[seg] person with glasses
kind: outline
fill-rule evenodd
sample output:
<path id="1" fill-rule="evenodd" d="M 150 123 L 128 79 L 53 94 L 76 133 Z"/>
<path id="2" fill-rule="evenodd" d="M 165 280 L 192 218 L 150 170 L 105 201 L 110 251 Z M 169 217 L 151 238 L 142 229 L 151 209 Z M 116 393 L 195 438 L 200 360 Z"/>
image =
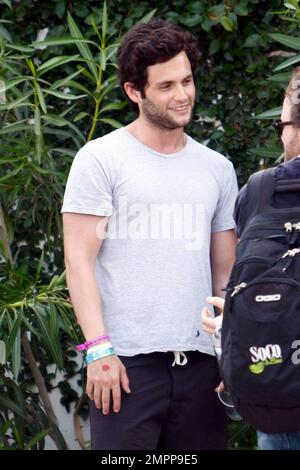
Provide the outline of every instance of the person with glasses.
<path id="1" fill-rule="evenodd" d="M 282 109 L 281 120 L 275 121 L 273 126 L 282 142 L 284 149 L 284 162 L 278 166 L 274 176 L 277 182 L 287 180 L 300 180 L 300 66 L 294 70 L 290 83 L 286 91 Z M 300 450 L 300 422 L 299 424 L 299 432 L 272 433 L 265 433 L 257 430 L 258 450 Z M 274 202 L 277 207 L 284 207 L 300 205 L 300 191 L 296 192 L 285 193 L 281 192 L 275 193 Z M 236 222 L 236 234 L 240 238 L 240 231 L 241 219 L 244 209 L 246 190 L 246 184 L 241 190 L 236 201 L 234 217 Z M 216 322 L 208 308 L 205 307 L 202 311 L 202 328 L 208 333 L 213 334 L 216 328 Z M 218 297 L 207 298 L 208 303 L 222 311 L 224 306 L 224 300 Z M 222 389 L 222 384 L 217 388 Z"/>

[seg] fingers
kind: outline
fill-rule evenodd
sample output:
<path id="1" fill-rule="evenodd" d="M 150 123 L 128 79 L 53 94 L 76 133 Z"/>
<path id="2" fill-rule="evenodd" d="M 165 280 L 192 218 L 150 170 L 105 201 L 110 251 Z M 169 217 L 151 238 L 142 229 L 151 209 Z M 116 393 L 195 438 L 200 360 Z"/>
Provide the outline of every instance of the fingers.
<path id="1" fill-rule="evenodd" d="M 212 314 L 207 307 L 205 307 L 202 309 L 201 316 L 203 321 L 205 321 L 207 318 L 212 317 Z"/>
<path id="2" fill-rule="evenodd" d="M 105 415 L 109 413 L 110 409 L 110 388 L 108 384 L 106 384 L 102 386 L 102 413 Z"/>
<path id="3" fill-rule="evenodd" d="M 204 307 L 201 313 L 202 319 L 202 327 L 204 331 L 210 334 L 212 334 L 214 333 L 216 329 L 216 325 L 215 320 L 212 316 L 212 313 L 207 309 L 209 308 Z"/>
<path id="4" fill-rule="evenodd" d="M 215 391 L 220 393 L 224 391 L 224 384 L 222 380 L 219 385 L 217 385 L 219 386 L 215 388 Z"/>
<path id="5" fill-rule="evenodd" d="M 113 384 L 112 389 L 113 408 L 113 410 L 115 413 L 119 412 L 121 405 L 121 393 L 120 384 L 118 380 L 117 382 Z"/>
<path id="6" fill-rule="evenodd" d="M 223 312 L 224 307 L 224 303 L 225 303 L 224 299 L 223 299 L 219 297 L 207 297 L 207 302 L 212 305 L 218 308 Z"/>
<path id="7" fill-rule="evenodd" d="M 86 393 L 91 401 L 92 399 L 93 401 L 94 397 L 93 392 L 94 386 L 93 382 L 88 378 L 86 388 Z"/>
<path id="8" fill-rule="evenodd" d="M 93 398 L 95 405 L 97 409 L 101 409 L 102 404 L 101 401 L 101 393 L 102 389 L 100 380 L 98 377 L 94 382 Z"/>
<path id="9" fill-rule="evenodd" d="M 131 393 L 130 387 L 129 384 L 129 380 L 126 371 L 125 367 L 122 367 L 120 370 L 120 380 L 122 387 L 126 393 Z"/>

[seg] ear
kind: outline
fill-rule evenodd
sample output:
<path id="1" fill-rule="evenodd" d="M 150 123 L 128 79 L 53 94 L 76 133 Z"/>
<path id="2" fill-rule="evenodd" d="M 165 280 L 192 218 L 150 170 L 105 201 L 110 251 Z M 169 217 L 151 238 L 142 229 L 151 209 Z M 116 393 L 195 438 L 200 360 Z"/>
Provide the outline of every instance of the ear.
<path id="1" fill-rule="evenodd" d="M 132 82 L 125 82 L 124 85 L 124 89 L 130 100 L 137 104 L 142 102 L 141 92 L 137 90 Z"/>

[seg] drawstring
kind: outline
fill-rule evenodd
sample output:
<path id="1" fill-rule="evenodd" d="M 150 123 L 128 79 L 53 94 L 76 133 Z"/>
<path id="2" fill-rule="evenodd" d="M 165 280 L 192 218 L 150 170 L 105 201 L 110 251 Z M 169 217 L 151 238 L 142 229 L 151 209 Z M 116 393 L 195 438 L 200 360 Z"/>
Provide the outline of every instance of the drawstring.
<path id="1" fill-rule="evenodd" d="M 176 365 L 183 366 L 187 364 L 188 360 L 185 353 L 181 351 L 173 351 L 174 357 L 174 361 L 172 365 L 173 368 Z M 182 361 L 181 363 L 181 359 L 182 357 Z"/>

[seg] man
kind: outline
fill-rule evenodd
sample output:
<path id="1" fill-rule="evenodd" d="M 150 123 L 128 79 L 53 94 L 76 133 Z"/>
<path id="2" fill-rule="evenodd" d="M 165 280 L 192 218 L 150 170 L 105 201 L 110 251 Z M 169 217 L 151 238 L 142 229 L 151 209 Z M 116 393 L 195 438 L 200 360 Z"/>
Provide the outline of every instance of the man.
<path id="1" fill-rule="evenodd" d="M 195 98 L 194 76 L 198 54 L 195 42 L 188 32 L 159 19 L 153 19 L 147 24 L 141 23 L 130 31 L 122 42 L 118 54 L 120 82 L 129 100 L 138 111 L 138 118 L 129 125 L 85 145 L 75 157 L 68 180 L 63 207 L 65 258 L 68 287 L 78 320 L 87 341 L 81 348 L 88 347 L 87 391 L 90 401 L 92 449 L 223 449 L 226 444 L 226 422 L 223 407 L 210 392 L 218 384 L 218 372 L 209 336 L 198 328 L 200 312 L 206 297 L 212 291 L 218 296 L 227 281 L 233 263 L 236 243 L 232 213 L 237 190 L 236 180 L 232 165 L 226 158 L 196 142 L 184 133 L 184 127 L 190 122 Z"/>
<path id="2" fill-rule="evenodd" d="M 299 99 L 300 87 L 300 66 L 294 70 L 294 71 L 285 95 L 281 116 L 281 120 L 276 122 L 274 126 L 278 132 L 284 147 L 285 162 L 280 165 L 277 168 L 274 176 L 277 182 L 290 179 L 300 179 L 300 103 Z M 257 431 L 258 443 L 259 450 L 300 450 L 300 432 L 268 433 Z M 291 207 L 300 205 L 300 192 L 292 192 L 290 193 L 275 193 L 275 202 L 277 207 Z M 245 208 L 246 186 L 244 186 L 240 192 L 236 202 L 235 210 L 236 230 L 237 235 L 241 236 L 241 230 L 242 218 Z M 216 327 L 215 322 L 207 308 L 204 308 L 202 312 L 202 325 L 205 331 L 212 334 Z M 224 305 L 223 299 L 219 298 L 208 298 L 208 303 L 222 310 Z"/>

